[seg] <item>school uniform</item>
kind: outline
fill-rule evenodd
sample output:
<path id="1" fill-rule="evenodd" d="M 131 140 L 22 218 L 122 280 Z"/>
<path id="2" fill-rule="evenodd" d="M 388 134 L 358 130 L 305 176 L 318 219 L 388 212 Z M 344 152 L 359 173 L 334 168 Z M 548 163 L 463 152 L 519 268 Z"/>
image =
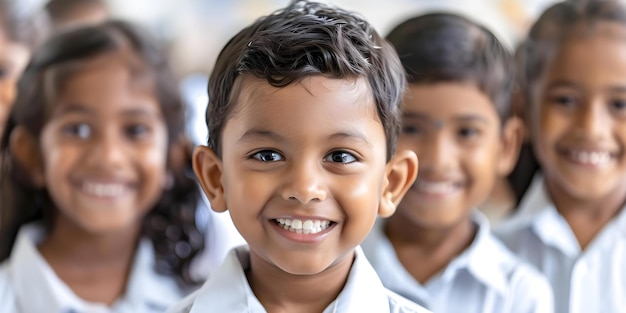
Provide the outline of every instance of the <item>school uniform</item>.
<path id="1" fill-rule="evenodd" d="M 554 291 L 556 313 L 619 312 L 626 312 L 626 210 L 622 210 L 593 240 L 583 252 L 568 223 L 558 212 L 547 194 L 543 177 L 537 174 L 522 201 L 517 214 L 498 228 L 496 233 L 511 250 L 543 272 L 550 282 Z"/>
<path id="2" fill-rule="evenodd" d="M 246 278 L 245 272 L 250 268 L 250 253 L 245 245 L 232 250 L 220 268 L 214 272 L 200 289 L 170 309 L 167 313 L 265 313 L 266 311 L 254 294 Z M 357 247 L 355 258 L 346 283 L 343 289 L 336 299 L 322 313 L 360 313 L 365 312 L 388 313 L 420 313 L 429 311 L 385 289 L 371 266 L 363 254 L 361 249 Z"/>
<path id="3" fill-rule="evenodd" d="M 450 262 L 447 267 L 423 285 L 413 278 L 400 262 L 392 245 L 384 233 L 385 219 L 379 219 L 371 233 L 362 244 L 363 249 L 385 286 L 395 292 L 437 313 L 513 313 L 553 313 L 552 294 L 547 280 L 537 271 L 517 258 L 490 233 L 489 224 L 485 216 L 478 212 L 474 212 L 472 218 L 478 228 L 475 238 L 468 248 Z"/>
<path id="4" fill-rule="evenodd" d="M 11 253 L 11 257 L 0 265 L 0 312 L 23 313 L 152 313 L 164 312 L 171 305 L 185 296 L 185 292 L 179 288 L 174 279 L 157 274 L 154 270 L 154 253 L 152 245 L 148 240 L 142 240 L 138 246 L 127 285 L 125 295 L 111 307 L 97 303 L 91 303 L 81 299 L 60 279 L 38 251 L 37 246 L 43 238 L 44 234 L 43 228 L 38 224 L 28 224 L 20 229 Z"/>

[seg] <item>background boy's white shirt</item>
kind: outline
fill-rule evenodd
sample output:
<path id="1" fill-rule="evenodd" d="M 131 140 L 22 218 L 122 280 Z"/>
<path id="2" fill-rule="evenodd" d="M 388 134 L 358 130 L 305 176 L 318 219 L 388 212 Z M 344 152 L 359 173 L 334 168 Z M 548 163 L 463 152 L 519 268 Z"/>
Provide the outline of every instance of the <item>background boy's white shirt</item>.
<path id="1" fill-rule="evenodd" d="M 538 174 L 534 179 L 515 216 L 497 228 L 496 233 L 513 252 L 542 271 L 551 283 L 555 298 L 555 313 L 624 312 L 626 308 L 626 210 L 622 210 L 594 239 L 583 252 L 566 220 L 557 211 L 546 192 L 544 178 Z"/>
<path id="2" fill-rule="evenodd" d="M 181 289 L 173 278 L 160 275 L 154 271 L 154 253 L 152 245 L 147 239 L 141 240 L 136 253 L 125 296 L 112 307 L 101 304 L 84 301 L 74 294 L 70 288 L 58 278 L 52 269 L 38 251 L 37 245 L 43 237 L 43 228 L 37 224 L 29 224 L 22 227 L 19 232 L 11 254 L 11 257 L 0 266 L 0 312 L 23 313 L 39 313 L 43 312 L 62 313 L 70 312 L 85 313 L 153 313 L 162 312 L 169 306 L 184 297 L 187 291 Z"/>
<path id="3" fill-rule="evenodd" d="M 376 270 L 384 285 L 399 294 L 437 313 L 480 313 L 553 313 L 553 301 L 550 287 L 546 279 L 530 266 L 523 263 L 502 245 L 490 232 L 488 220 L 480 213 L 475 211 L 472 218 L 479 228 L 476 237 L 468 249 L 449 263 L 445 270 L 433 277 L 427 284 L 422 285 L 411 276 L 398 259 L 393 247 L 386 237 L 383 231 L 385 220 L 380 218 L 362 246 L 366 255 Z"/>
<path id="4" fill-rule="evenodd" d="M 265 313 L 265 310 L 252 291 L 246 279 L 245 272 L 249 265 L 249 250 L 245 245 L 232 250 L 223 264 L 205 283 L 202 288 L 169 309 L 167 313 Z M 375 272 L 363 254 L 361 247 L 356 247 L 356 255 L 348 279 L 343 289 L 335 301 L 326 308 L 323 313 L 373 312 L 380 313 L 425 313 L 429 311 L 384 288 Z"/>

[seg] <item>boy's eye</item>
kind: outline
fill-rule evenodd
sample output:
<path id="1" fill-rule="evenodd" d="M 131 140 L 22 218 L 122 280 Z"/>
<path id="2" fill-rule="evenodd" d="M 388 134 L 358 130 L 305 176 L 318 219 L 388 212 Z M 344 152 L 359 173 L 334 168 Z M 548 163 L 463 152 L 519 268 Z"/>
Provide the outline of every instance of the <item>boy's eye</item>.
<path id="1" fill-rule="evenodd" d="M 91 135 L 92 131 L 91 127 L 87 124 L 81 123 L 76 123 L 78 124 L 73 124 L 65 126 L 63 129 L 64 133 L 84 139 L 88 138 Z"/>
<path id="2" fill-rule="evenodd" d="M 466 138 L 470 138 L 478 136 L 480 133 L 480 131 L 478 129 L 469 127 L 463 127 L 465 128 L 460 128 L 458 131 L 458 135 L 461 137 Z"/>
<path id="3" fill-rule="evenodd" d="M 252 155 L 252 159 L 253 158 L 263 162 L 272 162 L 281 161 L 284 159 L 282 155 L 274 151 L 270 150 L 264 150 L 256 153 Z"/>
<path id="4" fill-rule="evenodd" d="M 357 161 L 356 157 L 352 154 L 344 151 L 334 151 L 336 152 L 332 152 L 324 158 L 324 161 L 331 162 L 348 164 Z"/>

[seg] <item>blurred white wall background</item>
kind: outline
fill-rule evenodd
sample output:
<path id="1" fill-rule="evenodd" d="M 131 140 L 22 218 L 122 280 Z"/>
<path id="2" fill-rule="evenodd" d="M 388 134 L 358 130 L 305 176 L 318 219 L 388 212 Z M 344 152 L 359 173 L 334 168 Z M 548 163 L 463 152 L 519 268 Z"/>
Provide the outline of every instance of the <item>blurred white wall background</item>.
<path id="1" fill-rule="evenodd" d="M 105 0 L 115 16 L 134 21 L 145 25 L 170 44 L 172 61 L 176 71 L 181 77 L 194 72 L 209 73 L 217 54 L 227 40 L 243 27 L 258 17 L 271 12 L 287 4 L 290 0 Z M 557 0 L 318 0 L 358 12 L 374 25 L 383 36 L 394 26 L 403 20 L 418 14 L 433 11 L 451 11 L 465 15 L 485 25 L 511 47 L 524 35 L 530 23 L 540 14 L 542 10 Z M 48 0 L 14 0 L 17 14 L 41 8 Z"/>
<path id="2" fill-rule="evenodd" d="M 227 40 L 243 27 L 255 19 L 287 4 L 290 0 L 112 0 L 108 0 L 114 15 L 145 24 L 171 43 L 172 60 L 178 73 L 183 75 L 195 72 L 209 72 L 218 53 Z M 512 47 L 526 31 L 528 26 L 545 7 L 557 1 L 554 0 L 320 0 L 358 12 L 367 19 L 384 35 L 402 20 L 424 12 L 446 10 L 460 13 L 486 25 L 508 45 Z"/>

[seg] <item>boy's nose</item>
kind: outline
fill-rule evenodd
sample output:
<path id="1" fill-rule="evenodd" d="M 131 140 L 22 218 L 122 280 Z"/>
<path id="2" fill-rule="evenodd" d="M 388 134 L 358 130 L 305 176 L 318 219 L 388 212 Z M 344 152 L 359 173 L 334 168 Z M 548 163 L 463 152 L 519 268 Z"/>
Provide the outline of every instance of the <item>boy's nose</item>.
<path id="1" fill-rule="evenodd" d="M 420 161 L 420 170 L 428 170 L 426 169 L 442 171 L 448 170 L 454 167 L 455 159 L 457 156 L 457 150 L 453 142 L 441 136 L 438 136 L 430 140 L 428 145 L 417 154 Z"/>
<path id="2" fill-rule="evenodd" d="M 302 204 L 306 204 L 312 201 L 324 201 L 327 196 L 327 192 L 323 176 L 322 169 L 320 166 L 303 164 L 293 164 L 289 170 L 289 174 L 285 176 L 285 182 L 281 192 L 282 197 L 287 200 L 297 200 Z"/>

